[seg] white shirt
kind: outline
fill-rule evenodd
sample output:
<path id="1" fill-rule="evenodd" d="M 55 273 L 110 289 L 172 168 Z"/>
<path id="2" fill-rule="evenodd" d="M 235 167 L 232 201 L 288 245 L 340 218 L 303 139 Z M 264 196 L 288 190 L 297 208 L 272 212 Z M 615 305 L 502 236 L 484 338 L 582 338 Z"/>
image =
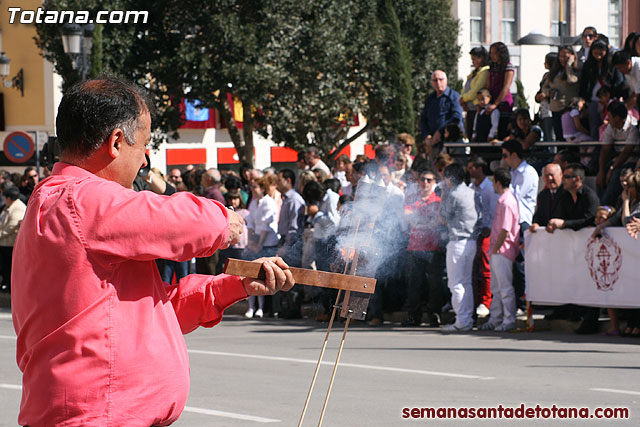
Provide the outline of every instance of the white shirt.
<path id="1" fill-rule="evenodd" d="M 536 204 L 538 189 L 539 176 L 533 167 L 523 160 L 517 168 L 511 171 L 511 181 L 510 188 L 517 200 L 520 219 L 520 223 L 524 223 L 531 224 Z"/>
<path id="2" fill-rule="evenodd" d="M 313 171 L 317 169 L 323 170 L 327 175 L 327 177 L 331 177 L 332 176 L 331 172 L 329 168 L 322 160 L 318 159 L 318 162 L 313 166 L 310 169 Z"/>
<path id="3" fill-rule="evenodd" d="M 640 93 L 640 57 L 631 57 L 632 67 L 630 73 L 625 75 L 625 79 L 629 85 L 632 90 L 636 93 Z"/>
<path id="4" fill-rule="evenodd" d="M 267 236 L 263 243 L 263 247 L 268 247 L 277 246 L 279 242 L 279 236 L 277 232 L 278 226 L 278 209 L 275 200 L 267 194 L 258 201 L 252 200 L 249 206 L 249 215 L 247 218 L 247 228 L 253 230 L 259 237 L 263 231 L 267 231 Z"/>
<path id="5" fill-rule="evenodd" d="M 339 195 L 328 188 L 322 202 L 318 207 L 319 210 L 313 218 L 313 224 L 314 228 L 313 235 L 314 239 L 321 240 L 325 240 L 335 235 L 340 219 L 340 214 L 337 207 L 339 199 Z"/>
<path id="6" fill-rule="evenodd" d="M 640 137 L 637 126 L 637 121 L 632 115 L 627 115 L 626 121 L 621 129 L 614 128 L 611 124 L 607 125 L 602 137 L 602 141 L 607 144 L 614 144 L 612 143 L 623 141 L 627 143 L 635 145 L 639 143 Z"/>

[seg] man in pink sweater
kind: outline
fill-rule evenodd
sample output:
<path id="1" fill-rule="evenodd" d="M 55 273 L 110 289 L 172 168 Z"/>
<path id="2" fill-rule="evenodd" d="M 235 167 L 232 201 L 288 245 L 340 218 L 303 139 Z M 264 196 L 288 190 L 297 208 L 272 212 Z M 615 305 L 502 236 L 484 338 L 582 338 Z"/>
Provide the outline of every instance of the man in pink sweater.
<path id="1" fill-rule="evenodd" d="M 133 426 L 170 425 L 183 411 L 189 391 L 189 363 L 183 335 L 201 326 L 212 327 L 220 321 L 225 308 L 250 295 L 262 295 L 290 289 L 294 281 L 283 260 L 276 258 L 262 260 L 267 276 L 264 282 L 233 276 L 189 275 L 174 287 L 162 282 L 154 262 L 156 258 L 184 261 L 194 257 L 204 257 L 237 241 L 242 231 L 242 218 L 217 202 L 183 192 L 166 197 L 145 191 L 136 193 L 131 188 L 139 168 L 146 165 L 145 152 L 150 139 L 150 105 L 141 89 L 121 80 L 109 77 L 77 84 L 64 95 L 59 108 L 56 124 L 63 160 L 55 165 L 51 176 L 38 184 L 33 193 L 15 245 L 12 302 L 13 320 L 17 335 L 17 362 L 23 374 L 23 393 L 18 423 L 32 427 L 58 425 Z"/>
<path id="2" fill-rule="evenodd" d="M 478 329 L 483 330 L 509 331 L 516 328 L 516 304 L 512 273 L 513 263 L 519 251 L 519 237 L 520 227 L 518 206 L 517 201 L 510 189 L 511 177 L 508 170 L 501 168 L 494 172 L 494 190 L 499 195 L 490 236 L 490 250 L 491 284 L 492 300 L 490 308 L 490 319 Z"/>

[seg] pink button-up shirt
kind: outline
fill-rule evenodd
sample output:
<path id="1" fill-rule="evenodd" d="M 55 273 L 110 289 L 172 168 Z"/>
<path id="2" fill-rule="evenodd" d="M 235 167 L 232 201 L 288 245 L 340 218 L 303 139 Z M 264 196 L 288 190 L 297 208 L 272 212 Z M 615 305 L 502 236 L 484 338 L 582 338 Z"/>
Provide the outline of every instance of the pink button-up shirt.
<path id="1" fill-rule="evenodd" d="M 81 168 L 57 162 L 51 176 L 40 183 L 32 195 L 15 245 L 12 282 L 12 306 L 14 326 L 17 333 L 17 362 L 23 374 L 23 388 L 19 424 L 33 426 L 137 426 L 168 425 L 177 419 L 183 410 L 189 391 L 189 363 L 183 335 L 201 326 L 212 327 L 220 321 L 225 308 L 247 296 L 239 277 L 188 275 L 175 287 L 162 282 L 153 259 L 160 258 L 182 261 L 210 255 L 225 242 L 228 232 L 227 211 L 221 204 L 183 192 L 170 196 L 160 196 L 150 192 L 137 193 L 114 182 L 102 179 Z"/>
<path id="2" fill-rule="evenodd" d="M 507 189 L 498 199 L 490 236 L 490 250 L 492 250 L 497 240 L 498 236 L 502 230 L 507 231 L 507 236 L 499 251 L 500 254 L 514 262 L 520 250 L 519 243 L 520 221 L 517 201 L 511 190 Z"/>

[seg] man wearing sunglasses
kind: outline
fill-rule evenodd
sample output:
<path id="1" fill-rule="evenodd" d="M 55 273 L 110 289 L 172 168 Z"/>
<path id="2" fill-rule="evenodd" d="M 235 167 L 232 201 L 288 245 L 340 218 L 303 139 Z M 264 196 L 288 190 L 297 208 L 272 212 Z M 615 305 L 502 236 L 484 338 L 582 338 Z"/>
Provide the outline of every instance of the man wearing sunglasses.
<path id="1" fill-rule="evenodd" d="M 589 187 L 584 185 L 585 172 L 584 165 L 577 163 L 572 163 L 563 171 L 563 187 L 565 191 L 561 196 L 557 204 L 546 228 L 548 232 L 552 233 L 557 229 L 562 229 L 567 228 L 575 230 L 594 225 L 594 221 L 597 208 L 600 204 L 596 192 Z"/>
<path id="2" fill-rule="evenodd" d="M 563 186 L 565 191 L 561 196 L 559 201 L 546 228 L 548 232 L 552 233 L 557 229 L 570 229 L 575 230 L 594 225 L 596 211 L 599 205 L 599 200 L 594 190 L 584 185 L 585 171 L 584 166 L 578 162 L 567 165 L 563 173 Z M 599 309 L 591 307 L 577 307 L 577 311 L 583 318 L 582 322 L 575 332 L 579 334 L 590 334 L 595 333 L 599 330 L 598 321 Z"/>
<path id="3" fill-rule="evenodd" d="M 406 205 L 404 209 L 405 218 L 410 228 L 409 244 L 407 249 L 408 261 L 408 287 L 407 304 L 408 318 L 403 322 L 403 326 L 421 326 L 423 310 L 423 299 L 428 299 L 427 307 L 429 314 L 429 326 L 438 327 L 441 310 L 447 299 L 447 292 L 443 279 L 443 273 L 445 266 L 445 260 L 444 243 L 440 236 L 441 226 L 436 219 L 441 203 L 441 198 L 433 192 L 436 184 L 435 172 L 426 168 L 420 168 L 418 182 L 420 190 L 418 198 L 415 202 Z"/>

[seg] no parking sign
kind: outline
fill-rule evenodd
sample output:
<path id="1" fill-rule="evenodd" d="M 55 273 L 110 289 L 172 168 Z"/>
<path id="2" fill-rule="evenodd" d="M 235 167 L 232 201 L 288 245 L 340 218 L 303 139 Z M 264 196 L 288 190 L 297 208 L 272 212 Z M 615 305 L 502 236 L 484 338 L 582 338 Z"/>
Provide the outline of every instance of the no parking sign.
<path id="1" fill-rule="evenodd" d="M 34 141 L 30 135 L 21 131 L 16 131 L 11 133 L 5 138 L 3 147 L 5 156 L 12 162 L 21 164 L 27 162 L 33 156 L 35 149 Z"/>

